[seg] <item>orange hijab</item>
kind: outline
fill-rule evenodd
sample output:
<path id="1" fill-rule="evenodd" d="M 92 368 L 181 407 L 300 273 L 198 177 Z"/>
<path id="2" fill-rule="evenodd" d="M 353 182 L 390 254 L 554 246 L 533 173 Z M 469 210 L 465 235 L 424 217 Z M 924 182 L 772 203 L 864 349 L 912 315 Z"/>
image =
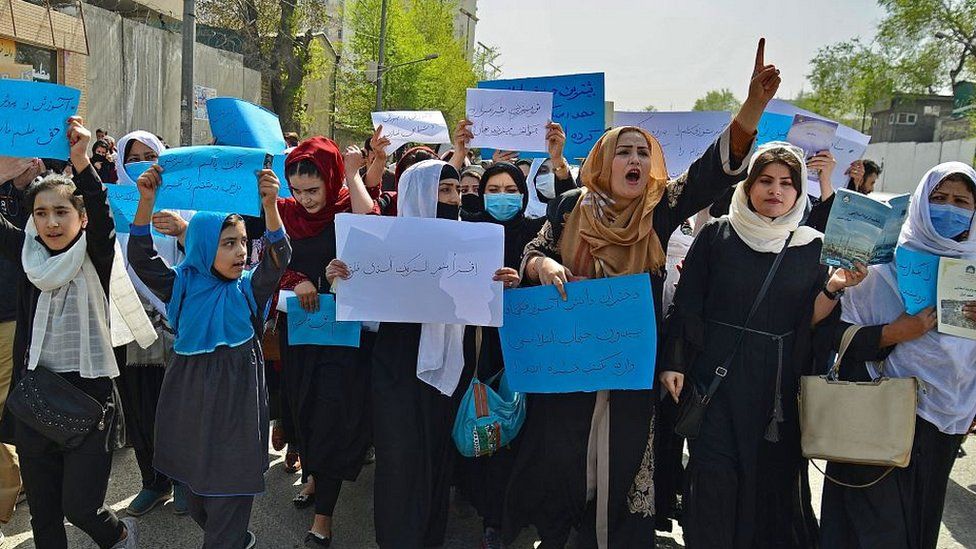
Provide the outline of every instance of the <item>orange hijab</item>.
<path id="1" fill-rule="evenodd" d="M 594 146 L 581 169 L 583 193 L 575 207 L 567 217 L 560 245 L 563 260 L 575 275 L 599 278 L 648 272 L 661 272 L 666 262 L 666 256 L 659 239 L 653 227 L 653 211 L 665 193 L 668 177 L 663 151 L 657 139 L 641 128 L 626 126 L 607 131 Z M 651 159 L 647 184 L 644 194 L 627 202 L 614 198 L 611 190 L 610 177 L 617 141 L 621 133 L 636 132 L 642 134 L 649 144 Z"/>

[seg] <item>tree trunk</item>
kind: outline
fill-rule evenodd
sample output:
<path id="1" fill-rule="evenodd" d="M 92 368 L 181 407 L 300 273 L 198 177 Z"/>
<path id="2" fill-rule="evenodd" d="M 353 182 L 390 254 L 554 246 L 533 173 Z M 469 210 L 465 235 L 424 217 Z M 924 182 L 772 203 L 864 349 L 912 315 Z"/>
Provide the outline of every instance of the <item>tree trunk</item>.
<path id="1" fill-rule="evenodd" d="M 279 29 L 274 43 L 272 63 L 270 69 L 270 89 L 273 110 L 278 114 L 283 131 L 295 131 L 301 133 L 300 117 L 304 110 L 302 103 L 304 92 L 303 86 L 310 55 L 309 48 L 312 37 L 311 29 L 303 36 L 297 38 L 295 24 L 295 4 L 288 0 L 280 0 L 281 15 Z"/>

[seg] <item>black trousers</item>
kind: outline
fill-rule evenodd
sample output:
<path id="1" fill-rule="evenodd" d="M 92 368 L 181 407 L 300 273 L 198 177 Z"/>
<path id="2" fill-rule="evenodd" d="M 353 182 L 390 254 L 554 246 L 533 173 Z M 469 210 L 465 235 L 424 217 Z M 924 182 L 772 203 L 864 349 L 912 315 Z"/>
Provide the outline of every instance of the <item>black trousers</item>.
<path id="1" fill-rule="evenodd" d="M 64 523 L 66 519 L 90 536 L 101 549 L 110 549 L 120 540 L 124 528 L 112 511 L 103 506 L 112 465 L 112 454 L 105 450 L 105 441 L 108 431 L 93 431 L 79 448 L 71 450 L 64 449 L 21 422 L 17 420 L 15 439 L 21 462 L 21 473 L 29 504 L 35 546 L 39 549 L 68 549 Z M 83 379 L 76 374 L 63 374 L 64 377 L 101 402 L 106 402 L 111 394 L 111 381 L 107 378 Z"/>
<path id="2" fill-rule="evenodd" d="M 242 549 L 246 546 L 248 539 L 247 533 L 254 496 L 248 496 L 208 497 L 197 495 L 188 490 L 187 495 L 188 510 L 191 517 L 204 531 L 204 538 L 203 549 Z"/>
<path id="3" fill-rule="evenodd" d="M 828 480 L 824 482 L 821 524 L 821 547 L 835 549 L 935 549 L 937 545 L 949 477 L 964 436 L 941 433 L 934 425 L 918 416 L 910 465 L 895 469 L 881 481 L 871 487 L 859 489 L 842 487 Z M 885 468 L 828 463 L 827 474 L 849 484 L 865 484 L 873 481 L 885 472 Z"/>
<path id="4" fill-rule="evenodd" d="M 120 375 L 117 382 L 125 414 L 127 435 L 134 449 L 142 480 L 142 488 L 163 493 L 169 492 L 172 488 L 172 481 L 167 477 L 157 472 L 153 466 L 153 457 L 155 448 L 154 439 L 156 408 L 165 371 L 164 367 L 152 366 L 127 366 L 120 366 Z"/>
<path id="5" fill-rule="evenodd" d="M 315 486 L 315 513 L 318 515 L 333 516 L 340 492 L 343 480 L 322 476 L 314 476 Z"/>

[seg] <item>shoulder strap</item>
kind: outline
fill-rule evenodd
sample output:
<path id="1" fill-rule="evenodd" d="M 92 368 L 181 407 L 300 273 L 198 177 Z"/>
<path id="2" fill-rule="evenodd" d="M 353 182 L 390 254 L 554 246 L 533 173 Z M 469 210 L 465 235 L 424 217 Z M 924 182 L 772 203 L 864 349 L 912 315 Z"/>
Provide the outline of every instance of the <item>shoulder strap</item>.
<path id="1" fill-rule="evenodd" d="M 737 353 L 745 335 L 745 331 L 765 297 L 793 237 L 795 233 L 791 232 L 782 249 L 775 258 L 752 305 L 740 332 L 732 351 L 724 361 L 715 369 L 712 381 L 703 399 L 703 403 L 707 403 L 714 395 L 722 381 L 728 374 L 728 369 Z"/>
<path id="2" fill-rule="evenodd" d="M 850 325 L 845 331 L 842 337 L 835 362 L 828 373 L 828 379 L 833 379 L 835 380 L 839 378 L 839 370 L 844 357 L 857 332 L 862 328 L 858 325 Z"/>

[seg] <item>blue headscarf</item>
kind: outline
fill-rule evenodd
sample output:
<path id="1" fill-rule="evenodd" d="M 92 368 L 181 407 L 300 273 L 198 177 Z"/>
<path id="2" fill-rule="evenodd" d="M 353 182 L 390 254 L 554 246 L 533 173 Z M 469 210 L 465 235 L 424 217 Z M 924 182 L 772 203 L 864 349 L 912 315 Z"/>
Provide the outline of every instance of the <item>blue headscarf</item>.
<path id="1" fill-rule="evenodd" d="M 192 355 L 210 352 L 221 346 L 235 347 L 249 341 L 255 334 L 251 318 L 257 314 L 257 306 L 252 291 L 250 271 L 245 271 L 239 279 L 228 281 L 212 272 L 212 265 L 217 252 L 221 230 L 227 215 L 213 212 L 199 212 L 190 221 L 186 237 L 186 257 L 174 270 L 176 275 L 171 298 L 167 306 L 167 314 L 170 323 L 176 334 L 174 349 L 177 354 Z"/>

